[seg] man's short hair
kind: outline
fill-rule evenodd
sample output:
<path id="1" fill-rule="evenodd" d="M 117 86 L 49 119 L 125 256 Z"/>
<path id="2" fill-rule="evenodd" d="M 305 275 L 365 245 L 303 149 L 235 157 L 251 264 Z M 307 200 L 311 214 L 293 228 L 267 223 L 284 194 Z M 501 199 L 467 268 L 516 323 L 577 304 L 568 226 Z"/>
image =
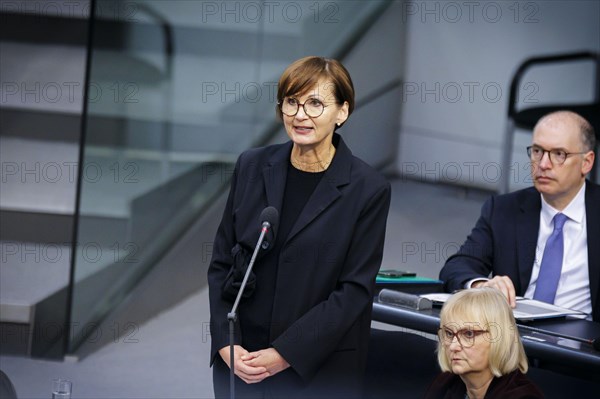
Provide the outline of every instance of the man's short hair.
<path id="1" fill-rule="evenodd" d="M 579 124 L 580 130 L 582 134 L 582 137 L 585 151 L 595 151 L 596 147 L 596 139 L 594 127 L 588 122 L 585 118 L 581 117 L 581 121 Z"/>
<path id="2" fill-rule="evenodd" d="M 540 124 L 550 122 L 548 121 L 558 119 L 563 121 L 568 120 L 574 122 L 577 126 L 581 134 L 581 139 L 583 146 L 583 151 L 595 151 L 596 145 L 596 139 L 594 127 L 592 126 L 590 122 L 580 115 L 572 111 L 566 110 L 560 110 L 544 115 L 537 123 L 533 130 Z"/>

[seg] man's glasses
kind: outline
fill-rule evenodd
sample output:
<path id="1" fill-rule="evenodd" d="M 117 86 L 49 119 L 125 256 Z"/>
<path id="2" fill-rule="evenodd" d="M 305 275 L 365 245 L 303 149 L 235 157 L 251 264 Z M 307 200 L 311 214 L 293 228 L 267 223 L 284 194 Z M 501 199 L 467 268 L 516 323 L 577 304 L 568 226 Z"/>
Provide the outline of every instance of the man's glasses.
<path id="1" fill-rule="evenodd" d="M 296 98 L 290 97 L 285 97 L 282 102 L 277 102 L 283 114 L 289 116 L 295 116 L 298 112 L 300 106 L 302 106 L 306 115 L 312 118 L 316 118 L 322 115 L 325 107 L 330 106 L 323 103 L 323 102 L 315 98 L 311 98 L 306 101 L 302 105 Z"/>
<path id="2" fill-rule="evenodd" d="M 463 347 L 473 347 L 476 337 L 482 334 L 489 332 L 489 330 L 484 330 L 462 329 L 455 332 L 447 328 L 438 328 L 438 336 L 441 342 L 446 345 L 450 345 L 456 336 L 459 344 Z"/>
<path id="3" fill-rule="evenodd" d="M 585 152 L 575 152 L 569 153 L 562 149 L 558 149 L 546 150 L 538 146 L 527 146 L 527 153 L 529 157 L 532 162 L 540 162 L 546 152 L 547 154 L 548 152 L 550 160 L 553 165 L 562 165 L 566 160 L 568 156 L 578 154 L 585 154 Z"/>

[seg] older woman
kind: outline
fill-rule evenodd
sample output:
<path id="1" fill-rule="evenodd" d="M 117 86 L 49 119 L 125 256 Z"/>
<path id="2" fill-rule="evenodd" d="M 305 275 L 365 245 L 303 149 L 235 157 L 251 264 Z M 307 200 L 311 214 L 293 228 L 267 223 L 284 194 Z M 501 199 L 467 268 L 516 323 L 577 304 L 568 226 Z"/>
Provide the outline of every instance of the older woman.
<path id="1" fill-rule="evenodd" d="M 443 373 L 436 378 L 424 396 L 428 399 L 440 398 L 473 399 L 512 398 L 510 399 L 544 398 L 539 389 L 524 375 L 528 369 L 527 360 L 512 312 L 502 293 L 498 290 L 490 288 L 481 288 L 462 291 L 452 296 L 444 305 L 441 312 L 438 351 L 438 361 Z"/>
<path id="2" fill-rule="evenodd" d="M 227 314 L 231 309 L 237 283 L 230 280 L 240 278 L 259 236 L 259 216 L 265 207 L 272 206 L 279 210 L 280 220 L 274 244 L 261 251 L 253 268 L 252 288 L 240 303 L 236 328 L 234 363 L 237 395 L 243 397 L 359 397 L 365 364 L 375 278 L 381 262 L 391 186 L 379 173 L 353 155 L 336 130 L 346 122 L 354 107 L 354 88 L 348 72 L 338 61 L 317 57 L 306 57 L 295 62 L 286 69 L 279 80 L 277 111 L 290 139 L 287 143 L 249 150 L 240 156 L 236 165 L 226 206 L 214 243 L 208 278 L 210 296 L 213 378 L 216 398 L 228 396 L 229 360 Z"/>

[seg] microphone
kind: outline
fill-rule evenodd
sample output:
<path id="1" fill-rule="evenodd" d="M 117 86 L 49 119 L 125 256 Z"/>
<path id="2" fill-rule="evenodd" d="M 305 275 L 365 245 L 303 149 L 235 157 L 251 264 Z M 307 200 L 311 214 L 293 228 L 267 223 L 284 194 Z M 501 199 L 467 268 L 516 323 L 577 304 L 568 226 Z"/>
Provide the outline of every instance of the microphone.
<path id="1" fill-rule="evenodd" d="M 269 247 L 270 243 L 274 242 L 276 233 L 276 229 L 279 219 L 279 215 L 277 209 L 271 206 L 269 206 L 260 213 L 261 233 L 243 279 L 233 306 L 231 311 L 227 316 L 229 323 L 230 349 L 230 398 L 233 399 L 235 398 L 234 349 L 234 325 L 237 319 L 237 309 L 256 259 L 257 254 L 261 248 L 265 249 Z M 269 233 L 269 239 L 265 242 L 265 236 Z"/>

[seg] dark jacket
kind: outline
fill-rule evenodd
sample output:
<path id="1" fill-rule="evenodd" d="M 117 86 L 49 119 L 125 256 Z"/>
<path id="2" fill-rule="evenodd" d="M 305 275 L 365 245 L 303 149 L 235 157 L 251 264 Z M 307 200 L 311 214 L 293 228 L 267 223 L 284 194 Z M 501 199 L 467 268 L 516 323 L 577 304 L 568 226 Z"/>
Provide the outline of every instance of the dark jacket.
<path id="1" fill-rule="evenodd" d="M 512 280 L 517 295 L 523 296 L 530 282 L 534 261 L 539 229 L 541 205 L 540 193 L 532 187 L 512 193 L 491 198 L 483 205 L 480 217 L 466 241 L 457 253 L 449 258 L 440 272 L 440 279 L 444 281 L 445 289 L 449 292 L 462 288 L 468 280 L 479 277 L 486 277 L 491 273 L 495 275 L 507 275 Z M 585 196 L 588 248 L 588 261 L 593 321 L 600 321 L 600 247 L 600 186 L 587 181 Z"/>
<path id="2" fill-rule="evenodd" d="M 391 191 L 389 183 L 368 165 L 354 156 L 339 135 L 334 133 L 335 157 L 299 216 L 281 249 L 271 309 L 246 307 L 243 313 L 272 312 L 268 342 L 292 365 L 289 369 L 263 381 L 288 379 L 299 387 L 326 385 L 341 391 L 358 383 L 364 373 L 371 319 L 371 306 L 374 293 L 374 281 L 381 262 Z M 230 251 L 238 244 L 252 252 L 259 236 L 259 215 L 266 206 L 281 209 L 292 142 L 249 150 L 240 156 L 236 165 L 226 206 L 213 246 L 213 255 L 208 273 L 212 336 L 211 365 L 218 356 L 218 350 L 229 344 L 226 314 L 231 310 L 232 301 L 222 298 L 222 288 L 233 261 Z M 250 328 L 242 319 L 236 326 L 236 343 L 243 345 L 245 329 Z"/>
<path id="3" fill-rule="evenodd" d="M 544 396 L 537 386 L 523 374 L 518 369 L 508 374 L 500 377 L 495 377 L 490 384 L 484 398 L 489 399 L 537 399 L 544 398 Z M 437 376 L 425 394 L 424 399 L 465 399 L 466 387 L 460 376 L 448 372 L 444 372 Z"/>

